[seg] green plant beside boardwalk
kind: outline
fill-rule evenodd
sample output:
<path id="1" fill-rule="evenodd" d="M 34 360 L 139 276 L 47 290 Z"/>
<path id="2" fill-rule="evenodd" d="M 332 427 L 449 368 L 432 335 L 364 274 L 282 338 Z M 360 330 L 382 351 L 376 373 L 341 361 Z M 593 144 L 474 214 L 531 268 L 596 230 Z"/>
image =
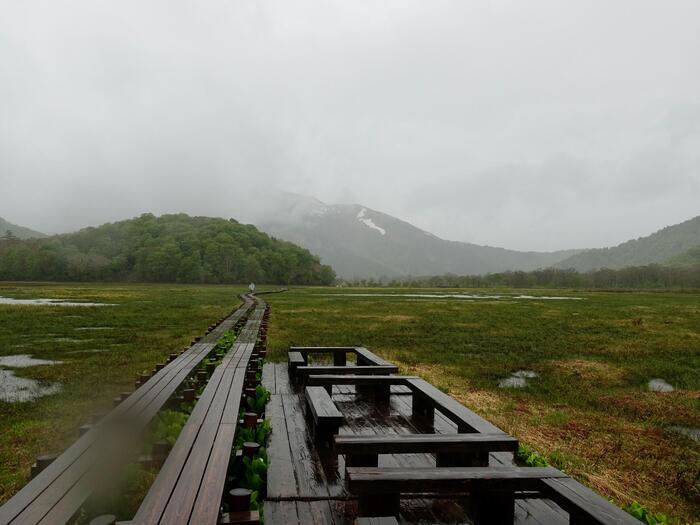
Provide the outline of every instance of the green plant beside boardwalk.
<path id="1" fill-rule="evenodd" d="M 401 294 L 460 293 L 460 290 L 304 288 L 268 297 L 275 314 L 269 330 L 270 359 L 283 360 L 288 346 L 341 345 L 362 345 L 400 365 L 403 372 L 421 375 L 517 438 L 550 462 L 625 508 L 635 500 L 655 513 L 665 513 L 685 523 L 700 520 L 700 445 L 689 436 L 700 424 L 700 293 L 679 293 L 468 290 L 461 293 L 500 297 L 451 299 L 410 297 Z M 661 378 L 675 389 L 671 392 L 650 391 L 648 381 Z M 520 372 L 528 372 L 509 384 L 526 384 L 521 388 L 501 388 L 498 383 Z M 520 295 L 569 296 L 577 299 L 516 299 Z M 363 294 L 393 294 L 397 295 L 368 297 Z"/>

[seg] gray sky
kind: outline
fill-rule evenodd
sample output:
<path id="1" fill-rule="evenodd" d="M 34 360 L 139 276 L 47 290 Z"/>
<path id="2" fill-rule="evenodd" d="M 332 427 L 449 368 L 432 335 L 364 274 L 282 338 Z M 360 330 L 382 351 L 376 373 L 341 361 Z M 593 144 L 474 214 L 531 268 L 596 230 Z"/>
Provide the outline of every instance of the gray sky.
<path id="1" fill-rule="evenodd" d="M 59 232 L 140 214 L 178 211 L 245 218 L 251 200 L 264 198 L 263 188 L 309 194 L 327 202 L 357 202 L 401 218 L 445 238 L 522 249 L 550 249 L 612 245 L 700 214 L 700 1 L 540 1 L 216 0 L 200 1 L 0 0 L 0 217 L 48 232 Z"/>

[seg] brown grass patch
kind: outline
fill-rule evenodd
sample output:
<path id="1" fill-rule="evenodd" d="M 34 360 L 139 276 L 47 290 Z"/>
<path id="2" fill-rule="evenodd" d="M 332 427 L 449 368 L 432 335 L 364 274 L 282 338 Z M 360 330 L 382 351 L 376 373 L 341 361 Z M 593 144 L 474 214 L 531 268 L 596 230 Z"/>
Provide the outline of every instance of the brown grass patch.
<path id="1" fill-rule="evenodd" d="M 558 360 L 551 363 L 556 373 L 563 375 L 574 377 L 579 380 L 590 383 L 594 383 L 607 386 L 620 384 L 626 375 L 623 369 L 610 364 L 598 361 L 579 359 L 569 359 L 567 360 Z"/>

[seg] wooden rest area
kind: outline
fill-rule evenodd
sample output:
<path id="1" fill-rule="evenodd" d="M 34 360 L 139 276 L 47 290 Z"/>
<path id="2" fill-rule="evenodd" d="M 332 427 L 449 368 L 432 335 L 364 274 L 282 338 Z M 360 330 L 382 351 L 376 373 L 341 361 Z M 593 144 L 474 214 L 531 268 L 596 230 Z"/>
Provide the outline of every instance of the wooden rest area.
<path id="1" fill-rule="evenodd" d="M 383 372 L 371 374 L 364 369 L 374 367 L 378 370 L 392 365 L 362 347 L 291 347 L 287 364 L 265 364 L 262 381 L 273 394 L 266 414 L 273 428 L 268 450 L 270 458 L 265 516 L 267 524 L 437 523 L 516 524 L 635 524 L 635 519 L 557 469 L 518 466 L 514 459 L 518 441 L 419 377 Z M 342 415 L 332 448 L 326 440 L 317 441 L 316 414 Z M 333 365 L 309 363 L 308 356 L 315 353 L 333 355 Z M 357 364 L 348 363 L 348 353 L 363 355 Z"/>

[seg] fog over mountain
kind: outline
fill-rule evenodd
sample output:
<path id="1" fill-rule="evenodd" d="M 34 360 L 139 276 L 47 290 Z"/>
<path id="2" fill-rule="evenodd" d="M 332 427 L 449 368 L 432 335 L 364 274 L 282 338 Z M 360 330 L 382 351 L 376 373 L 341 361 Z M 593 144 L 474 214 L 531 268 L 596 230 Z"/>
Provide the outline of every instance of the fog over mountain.
<path id="1" fill-rule="evenodd" d="M 549 253 L 521 252 L 499 248 L 444 240 L 405 221 L 359 204 L 328 205 L 314 198 L 291 194 L 277 195 L 274 206 L 261 206 L 250 219 L 263 230 L 282 239 L 296 243 L 321 257 L 322 262 L 331 265 L 341 278 L 368 278 L 395 277 L 411 275 L 479 274 L 509 270 L 529 270 L 549 266 L 572 255 L 574 250 Z"/>
<path id="2" fill-rule="evenodd" d="M 250 215 L 276 190 L 314 196 L 327 203 L 360 203 L 377 224 L 372 209 L 397 217 L 441 238 L 526 251 L 612 246 L 698 215 L 700 198 L 700 3 L 695 1 L 509 0 L 359 1 L 322 0 L 234 2 L 219 0 L 199 2 L 76 0 L 26 0 L 0 3 L 0 214 L 11 222 L 48 233 L 64 232 L 151 212 L 231 217 Z"/>

